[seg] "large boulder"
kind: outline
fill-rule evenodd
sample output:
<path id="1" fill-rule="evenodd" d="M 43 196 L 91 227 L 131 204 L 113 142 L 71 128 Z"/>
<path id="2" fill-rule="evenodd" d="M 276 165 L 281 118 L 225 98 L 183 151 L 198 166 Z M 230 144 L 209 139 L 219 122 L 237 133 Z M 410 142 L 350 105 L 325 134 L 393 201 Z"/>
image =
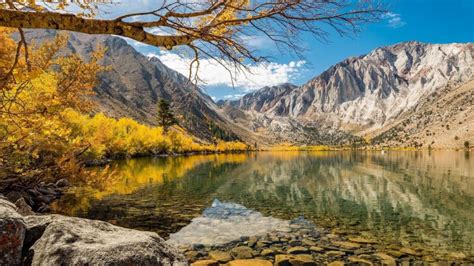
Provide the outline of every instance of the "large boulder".
<path id="1" fill-rule="evenodd" d="M 176 249 L 169 245 L 155 233 L 122 228 L 105 222 L 57 215 L 37 215 L 21 216 L 16 210 L 14 205 L 5 200 L 0 198 L 0 265 L 17 265 L 21 263 L 36 265 L 186 265 L 187 261 Z"/>
<path id="2" fill-rule="evenodd" d="M 0 200 L 0 265 L 17 265 L 21 263 L 23 243 L 25 238 L 26 228 L 25 222 L 22 216 L 16 212 L 16 206 L 5 199 L 6 198 L 1 197 Z"/>
<path id="3" fill-rule="evenodd" d="M 186 260 L 177 250 L 165 243 L 165 241 L 155 233 L 122 228 L 105 222 L 57 215 L 50 215 L 46 216 L 29 216 L 25 218 L 29 229 L 44 227 L 44 231 L 39 239 L 30 247 L 28 255 L 32 265 L 149 265 L 186 265 Z"/>

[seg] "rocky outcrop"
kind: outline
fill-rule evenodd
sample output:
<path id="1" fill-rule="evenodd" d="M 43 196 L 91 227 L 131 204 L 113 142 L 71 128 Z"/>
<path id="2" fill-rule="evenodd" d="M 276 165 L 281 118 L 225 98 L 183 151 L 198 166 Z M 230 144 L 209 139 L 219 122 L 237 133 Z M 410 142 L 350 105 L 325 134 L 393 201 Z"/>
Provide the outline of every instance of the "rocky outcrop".
<path id="1" fill-rule="evenodd" d="M 327 144 L 340 143 L 349 140 L 347 136 L 342 135 L 340 131 L 354 135 L 381 134 L 377 131 L 395 123 L 409 112 L 416 111 L 424 101 L 431 103 L 436 99 L 445 94 L 444 87 L 457 87 L 474 79 L 474 43 L 431 44 L 416 42 L 406 42 L 390 46 L 377 48 L 366 55 L 349 58 L 331 67 L 321 74 L 300 87 L 291 87 L 284 89 L 279 87 L 265 88 L 249 94 L 238 100 L 219 104 L 229 118 L 262 136 L 270 136 L 278 142 L 284 141 L 300 143 Z M 468 92 L 460 96 L 459 102 L 468 102 L 472 94 Z M 464 111 L 456 109 L 456 113 Z M 451 106 L 459 108 L 456 104 Z"/>
<path id="2" fill-rule="evenodd" d="M 70 183 L 65 179 L 61 179 L 54 183 L 47 183 L 45 182 L 33 183 L 26 185 L 21 185 L 15 184 L 16 181 L 12 180 L 12 185 L 6 189 L 0 189 L 0 192 L 6 192 L 5 196 L 10 202 L 14 202 L 18 208 L 18 212 L 23 215 L 27 215 L 32 214 L 32 210 L 41 213 L 50 211 L 49 204 L 56 199 L 57 199 L 62 195 L 63 191 Z"/>
<path id="3" fill-rule="evenodd" d="M 267 87 L 262 88 L 254 92 L 247 94 L 238 100 L 221 102 L 220 105 L 229 104 L 237 108 L 244 110 L 253 110 L 259 112 L 264 112 L 268 110 L 275 105 L 278 100 L 297 88 L 297 86 L 289 83 L 278 85 L 277 86 Z"/>
<path id="4" fill-rule="evenodd" d="M 33 215 L 23 216 L 18 213 L 15 206 L 4 199 L 0 199 L 0 255 L 0 265 L 17 265 L 21 263 L 36 265 L 162 265 L 186 265 L 187 263 L 183 255 L 171 246 L 167 244 L 156 233 L 140 231 L 118 227 L 105 222 L 57 215 L 47 215 L 41 216 Z"/>
<path id="5" fill-rule="evenodd" d="M 21 264 L 23 243 L 25 238 L 26 229 L 26 225 L 21 215 L 18 212 L 17 214 L 15 205 L 11 203 L 2 197 L 0 197 L 0 265 L 16 265 Z"/>

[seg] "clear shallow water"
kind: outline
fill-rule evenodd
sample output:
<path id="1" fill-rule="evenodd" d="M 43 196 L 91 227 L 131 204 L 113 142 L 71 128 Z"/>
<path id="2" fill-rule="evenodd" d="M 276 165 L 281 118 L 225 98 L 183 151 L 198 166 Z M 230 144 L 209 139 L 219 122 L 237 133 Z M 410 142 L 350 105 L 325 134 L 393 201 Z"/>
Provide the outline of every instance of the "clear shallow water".
<path id="1" fill-rule="evenodd" d="M 461 152 L 389 152 L 385 154 L 378 152 L 262 152 L 258 153 L 222 155 L 201 155 L 171 158 L 142 158 L 117 162 L 110 168 L 115 172 L 110 179 L 76 187 L 54 204 L 53 209 L 57 213 L 103 220 L 126 227 L 155 231 L 178 242 L 180 234 L 184 240 L 190 227 L 197 237 L 204 235 L 209 226 L 194 226 L 201 220 L 206 225 L 209 212 L 214 215 L 227 209 L 210 208 L 214 199 L 229 203 L 239 204 L 253 211 L 257 220 L 266 222 L 244 221 L 250 224 L 256 224 L 258 230 L 267 230 L 257 225 L 270 224 L 277 227 L 301 215 L 318 225 L 341 232 L 354 233 L 372 236 L 387 244 L 396 240 L 408 245 L 447 250 L 461 251 L 473 255 L 474 246 L 474 156 Z M 219 230 L 243 230 L 238 221 L 221 226 Z"/>

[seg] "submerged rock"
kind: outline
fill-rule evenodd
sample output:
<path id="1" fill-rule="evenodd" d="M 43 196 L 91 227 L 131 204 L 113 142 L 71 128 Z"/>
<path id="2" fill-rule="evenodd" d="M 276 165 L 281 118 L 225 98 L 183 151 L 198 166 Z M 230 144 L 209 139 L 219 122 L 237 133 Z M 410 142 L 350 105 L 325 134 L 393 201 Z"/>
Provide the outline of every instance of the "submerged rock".
<path id="1" fill-rule="evenodd" d="M 291 257 L 289 261 L 291 265 L 298 266 L 317 266 L 317 265 L 312 258 L 312 256 L 307 254 L 299 254 L 301 255 L 296 255 L 292 257 Z"/>
<path id="2" fill-rule="evenodd" d="M 275 256 L 275 266 L 278 266 L 291 265 L 290 262 L 289 262 L 292 257 L 291 255 L 281 254 Z"/>
<path id="3" fill-rule="evenodd" d="M 219 266 L 219 263 L 217 261 L 213 260 L 199 260 L 201 261 L 197 261 L 191 264 L 193 266 Z"/>
<path id="4" fill-rule="evenodd" d="M 346 264 L 342 261 L 333 261 L 333 262 L 326 264 L 329 266 L 343 266 Z"/>
<path id="5" fill-rule="evenodd" d="M 380 252 L 373 255 L 377 256 L 376 257 L 380 258 L 383 264 L 389 266 L 395 266 L 396 264 L 396 260 L 392 257 L 386 254 Z"/>
<path id="6" fill-rule="evenodd" d="M 359 258 L 354 256 L 350 256 L 352 257 L 349 257 L 349 261 L 354 264 L 358 265 L 367 266 L 372 266 L 373 264 L 372 262 L 365 259 Z"/>
<path id="7" fill-rule="evenodd" d="M 275 253 L 275 251 L 271 249 L 265 249 L 261 251 L 260 255 L 264 257 L 267 256 L 273 256 Z"/>
<path id="8" fill-rule="evenodd" d="M 249 259 L 253 257 L 252 249 L 246 246 L 240 246 L 232 249 L 231 252 L 232 256 L 236 259 Z"/>
<path id="9" fill-rule="evenodd" d="M 216 250 L 217 251 L 213 251 L 209 252 L 209 257 L 212 259 L 217 261 L 221 263 L 225 263 L 232 260 L 233 259 L 231 255 L 227 252 Z"/>
<path id="10" fill-rule="evenodd" d="M 269 261 L 264 260 L 260 259 L 242 259 L 238 260 L 235 260 L 231 261 L 226 265 L 229 266 L 272 266 L 272 263 Z"/>
<path id="11" fill-rule="evenodd" d="M 378 242 L 376 241 L 375 240 L 361 237 L 349 237 L 348 240 L 354 242 L 362 244 L 374 244 Z"/>
<path id="12" fill-rule="evenodd" d="M 312 255 L 299 254 L 301 255 L 287 255 L 283 254 L 281 255 L 276 255 L 275 260 L 275 266 L 285 266 L 289 265 L 302 266 L 316 266 L 317 264 L 313 260 L 311 256 Z"/>
<path id="13" fill-rule="evenodd" d="M 68 217 L 59 215 L 29 216 L 21 216 L 14 205 L 0 198 L 0 265 L 17 265 L 21 263 L 36 265 L 187 265 L 186 259 L 177 250 L 165 243 L 165 241 L 155 233 L 122 228 L 105 222 L 85 219 Z M 22 248 L 24 252 L 22 257 Z"/>
<path id="14" fill-rule="evenodd" d="M 356 249 L 361 247 L 361 245 L 357 243 L 354 243 L 346 241 L 335 241 L 332 243 L 336 246 L 346 249 Z"/>
<path id="15" fill-rule="evenodd" d="M 410 255 L 415 256 L 419 256 L 423 255 L 419 252 L 413 249 L 405 247 L 404 247 L 400 249 L 400 252 Z"/>
<path id="16" fill-rule="evenodd" d="M 308 248 L 297 246 L 299 247 L 295 247 L 289 248 L 287 252 L 290 254 L 306 254 L 311 252 L 307 249 Z"/>
<path id="17" fill-rule="evenodd" d="M 452 259 L 461 260 L 465 259 L 468 257 L 462 252 L 452 252 L 448 254 L 448 257 Z"/>

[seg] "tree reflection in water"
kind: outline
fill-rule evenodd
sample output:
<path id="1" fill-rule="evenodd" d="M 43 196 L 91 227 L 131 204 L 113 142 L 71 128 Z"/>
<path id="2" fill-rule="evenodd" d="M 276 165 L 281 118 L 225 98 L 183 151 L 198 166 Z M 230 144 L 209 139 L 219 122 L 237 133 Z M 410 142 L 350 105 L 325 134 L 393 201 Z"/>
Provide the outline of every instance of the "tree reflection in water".
<path id="1" fill-rule="evenodd" d="M 201 155 L 171 158 L 142 158 L 119 162 L 114 165 L 115 170 L 114 181 L 106 186 L 77 186 L 53 205 L 55 212 L 107 221 L 128 227 L 155 231 L 165 237 L 189 224 L 193 218 L 199 217 L 215 198 L 244 205 L 265 215 L 290 220 L 301 214 L 319 225 L 350 231 L 365 231 L 383 240 L 397 239 L 408 242 L 412 245 L 427 245 L 437 248 L 449 248 L 472 253 L 474 237 L 474 161 L 463 152 L 391 152 L 384 154 L 376 152 L 318 152 L 314 153 L 300 152 L 266 152 L 230 155 Z"/>

